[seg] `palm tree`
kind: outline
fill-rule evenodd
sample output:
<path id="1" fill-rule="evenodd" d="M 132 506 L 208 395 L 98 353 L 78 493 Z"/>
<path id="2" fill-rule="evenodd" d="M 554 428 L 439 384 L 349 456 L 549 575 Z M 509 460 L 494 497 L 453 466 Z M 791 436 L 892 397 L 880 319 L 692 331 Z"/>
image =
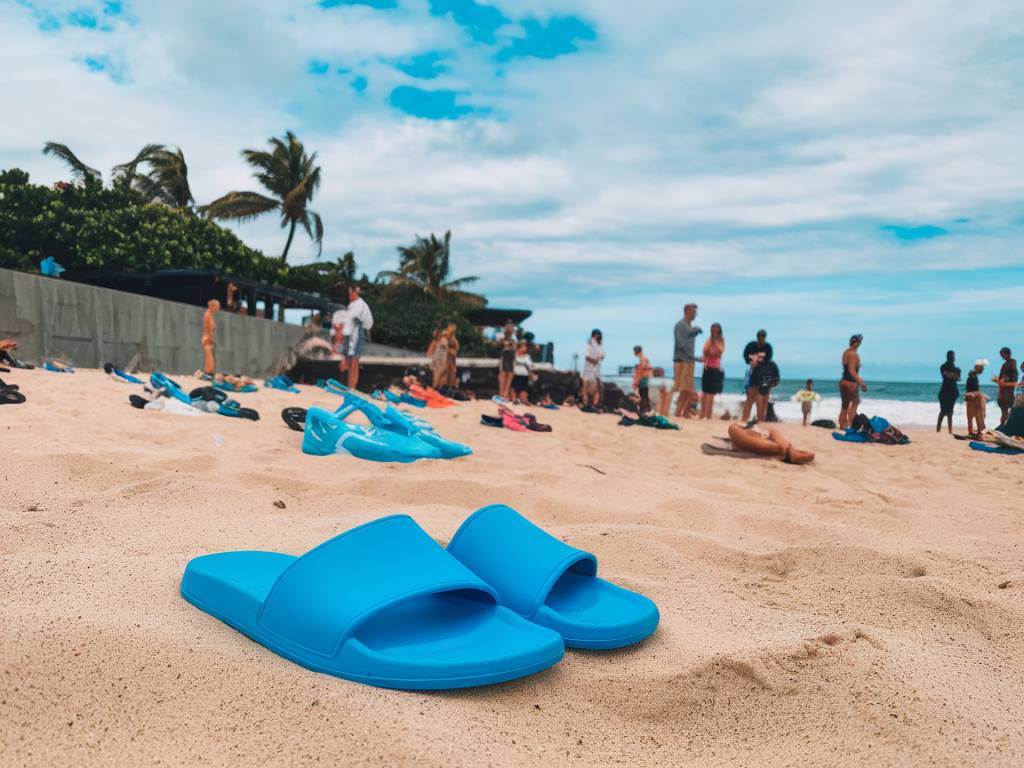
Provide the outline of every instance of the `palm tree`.
<path id="1" fill-rule="evenodd" d="M 158 202 L 183 212 L 191 211 L 194 200 L 188 180 L 188 167 L 181 149 L 173 151 L 157 145 L 144 159 L 149 168 L 148 172 L 135 177 L 132 188 L 150 202 Z"/>
<path id="2" fill-rule="evenodd" d="M 43 155 L 52 155 L 64 161 L 69 166 L 74 180 L 83 185 L 91 181 L 102 182 L 102 175 L 100 171 L 85 164 L 77 157 L 67 145 L 54 142 L 46 142 L 43 151 Z"/>
<path id="3" fill-rule="evenodd" d="M 194 200 L 188 181 L 188 167 L 181 149 L 171 150 L 162 145 L 150 144 L 143 147 L 133 160 L 117 166 L 113 169 L 114 184 L 129 188 L 141 195 L 149 203 L 159 203 L 183 212 L 191 212 Z M 141 172 L 142 166 L 148 166 L 148 172 Z"/>
<path id="4" fill-rule="evenodd" d="M 187 179 L 187 167 L 182 150 L 172 151 L 160 144 L 146 144 L 131 161 L 115 166 L 112 170 L 112 187 L 122 189 L 130 189 L 141 195 L 146 201 L 160 203 L 182 211 L 189 211 L 194 200 Z M 66 145 L 48 141 L 44 146 L 43 154 L 55 156 L 65 161 L 70 167 L 74 180 L 82 184 L 92 181 L 102 184 L 102 175 L 99 171 L 84 164 Z M 143 166 L 148 166 L 149 172 L 142 173 Z"/>
<path id="5" fill-rule="evenodd" d="M 454 295 L 464 299 L 474 299 L 479 298 L 460 289 L 479 280 L 478 276 L 470 276 L 449 280 L 450 268 L 450 246 L 451 234 L 450 230 L 445 233 L 443 240 L 439 240 L 432 232 L 429 238 L 416 237 L 414 244 L 410 246 L 399 247 L 400 262 L 398 271 L 386 271 L 379 273 L 378 278 L 388 279 L 391 284 L 409 284 L 417 286 L 427 293 L 442 301 Z"/>
<path id="6" fill-rule="evenodd" d="M 289 227 L 289 233 L 281 259 L 285 262 L 297 227 L 301 224 L 309 237 L 318 244 L 318 255 L 322 252 L 323 224 L 320 215 L 307 207 L 319 186 L 321 179 L 321 168 L 315 165 L 317 153 L 307 154 L 303 145 L 292 132 L 288 131 L 283 139 L 273 138 L 268 140 L 273 150 L 269 152 L 252 149 L 243 150 L 242 156 L 255 170 L 253 175 L 273 197 L 250 191 L 230 192 L 200 209 L 208 218 L 238 220 L 252 219 L 270 211 L 280 212 L 282 228 Z"/>

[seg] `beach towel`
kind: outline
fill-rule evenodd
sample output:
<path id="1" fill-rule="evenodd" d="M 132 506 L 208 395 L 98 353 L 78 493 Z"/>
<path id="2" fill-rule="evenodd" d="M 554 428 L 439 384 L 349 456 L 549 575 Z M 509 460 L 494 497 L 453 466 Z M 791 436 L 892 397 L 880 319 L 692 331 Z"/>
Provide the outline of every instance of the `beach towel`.
<path id="1" fill-rule="evenodd" d="M 660 414 L 645 414 L 638 418 L 634 418 L 624 415 L 617 424 L 623 426 L 632 426 L 637 425 L 664 430 L 678 430 L 679 426 Z"/>
<path id="2" fill-rule="evenodd" d="M 969 443 L 970 448 L 976 451 L 995 454 L 1010 455 L 1019 455 L 1024 454 L 1024 448 L 1014 448 L 1001 445 L 992 445 L 977 441 L 973 441 Z"/>
<path id="3" fill-rule="evenodd" d="M 853 424 L 843 432 L 832 432 L 834 439 L 845 442 L 882 444 L 883 445 L 904 445 L 910 442 L 909 437 L 893 426 L 884 418 L 876 416 L 869 418 L 859 413 L 854 419 Z"/>

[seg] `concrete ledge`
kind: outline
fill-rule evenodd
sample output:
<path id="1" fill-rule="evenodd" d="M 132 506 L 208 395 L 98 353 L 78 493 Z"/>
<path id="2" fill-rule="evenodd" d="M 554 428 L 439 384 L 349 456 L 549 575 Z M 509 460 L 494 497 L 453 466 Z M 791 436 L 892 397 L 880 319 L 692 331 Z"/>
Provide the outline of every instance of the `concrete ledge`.
<path id="1" fill-rule="evenodd" d="M 0 269 L 0 337 L 13 338 L 20 344 L 15 356 L 33 364 L 48 358 L 60 358 L 80 367 L 99 367 L 107 361 L 123 367 L 136 355 L 141 368 L 178 374 L 191 373 L 202 366 L 202 308 L 169 301 L 30 274 Z M 220 312 L 217 321 L 217 360 L 220 371 L 258 376 L 266 375 L 287 350 L 303 337 L 303 328 L 270 320 Z"/>

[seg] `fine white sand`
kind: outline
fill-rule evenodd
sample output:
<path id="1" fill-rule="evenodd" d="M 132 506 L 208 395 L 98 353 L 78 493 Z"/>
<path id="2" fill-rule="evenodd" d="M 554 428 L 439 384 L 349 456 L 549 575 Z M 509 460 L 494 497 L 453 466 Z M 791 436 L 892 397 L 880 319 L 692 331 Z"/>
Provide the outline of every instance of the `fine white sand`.
<path id="1" fill-rule="evenodd" d="M 980 454 L 948 436 L 920 431 L 905 448 L 835 443 L 825 430 L 784 427 L 797 444 L 818 451 L 811 466 L 703 456 L 700 443 L 727 430 L 723 422 L 686 422 L 680 433 L 618 427 L 615 418 L 568 411 L 536 413 L 554 425 L 554 434 L 515 434 L 478 425 L 487 402 L 428 413 L 443 434 L 474 445 L 470 459 L 400 466 L 305 456 L 278 414 L 283 406 L 337 403 L 332 396 L 306 387 L 300 396 L 271 391 L 237 397 L 264 415 L 258 424 L 213 416 L 192 418 L 133 410 L 126 399 L 135 389 L 90 370 L 71 375 L 16 371 L 2 378 L 21 385 L 30 402 L 0 410 L 0 766 L 397 764 L 432 765 L 1022 765 L 1024 748 L 1024 459 Z M 602 575 L 653 597 L 662 611 L 660 631 L 639 647 L 611 653 L 571 652 L 551 671 L 512 683 L 462 692 L 414 693 L 376 689 L 309 672 L 268 651 L 180 599 L 177 585 L 188 558 L 208 552 L 251 548 L 300 553 L 335 534 L 385 513 L 408 512 L 443 543 L 468 513 L 491 502 L 507 502 L 570 543 L 598 554 Z"/>

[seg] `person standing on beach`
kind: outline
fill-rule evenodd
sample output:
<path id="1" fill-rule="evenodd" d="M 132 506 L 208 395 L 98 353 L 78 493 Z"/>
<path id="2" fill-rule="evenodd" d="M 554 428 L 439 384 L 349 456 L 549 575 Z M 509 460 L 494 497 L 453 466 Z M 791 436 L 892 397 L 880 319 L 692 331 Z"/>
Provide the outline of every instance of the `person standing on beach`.
<path id="1" fill-rule="evenodd" d="M 1014 392 L 1017 382 L 1017 364 L 1009 347 L 1004 347 L 999 351 L 1004 362 L 997 377 L 993 377 L 992 381 L 997 384 L 998 389 L 997 396 L 997 402 L 1001 411 L 1000 426 L 1005 423 L 1014 404 Z"/>
<path id="2" fill-rule="evenodd" d="M 709 339 L 704 343 L 703 354 L 704 365 L 702 374 L 701 387 L 702 393 L 700 411 L 700 416 L 703 420 L 712 418 L 715 395 L 722 393 L 724 386 L 724 371 L 722 367 L 722 359 L 725 349 L 725 342 L 721 325 L 716 322 L 711 325 Z"/>
<path id="3" fill-rule="evenodd" d="M 812 412 L 813 403 L 821 400 L 820 394 L 814 390 L 814 383 L 812 379 L 808 379 L 805 384 L 805 388 L 799 391 L 793 396 L 793 400 L 801 404 L 803 422 L 803 426 L 806 427 Z"/>
<path id="4" fill-rule="evenodd" d="M 653 374 L 653 368 L 649 360 L 643 352 L 641 345 L 636 345 L 633 349 L 634 354 L 637 358 L 637 363 L 634 370 L 633 383 L 633 389 L 639 394 L 639 416 L 652 410 L 649 395 L 650 378 Z"/>
<path id="5" fill-rule="evenodd" d="M 858 350 L 862 342 L 863 336 L 855 333 L 850 339 L 848 348 L 844 352 L 842 358 L 843 373 L 839 385 L 841 400 L 841 408 L 839 416 L 839 426 L 841 430 L 851 426 L 860 402 L 860 391 L 866 392 L 868 387 L 859 374 L 861 363 Z"/>
<path id="6" fill-rule="evenodd" d="M 373 316 L 367 303 L 361 298 L 359 286 L 354 285 L 349 288 L 349 302 L 347 310 L 351 325 L 351 330 L 346 351 L 348 366 L 348 387 L 353 390 L 357 388 L 360 369 L 360 359 L 365 345 L 367 333 L 373 328 Z"/>
<path id="7" fill-rule="evenodd" d="M 203 319 L 203 333 L 201 342 L 204 354 L 204 372 L 212 377 L 216 372 L 215 349 L 216 321 L 215 316 L 220 308 L 220 301 L 211 298 L 208 302 Z"/>
<path id="8" fill-rule="evenodd" d="M 748 422 L 753 406 L 760 400 L 760 384 L 753 378 L 758 362 L 765 362 L 773 360 L 773 346 L 766 341 L 766 332 L 763 328 L 756 332 L 756 339 L 745 346 L 743 353 L 744 364 L 747 366 L 744 381 L 744 388 L 746 397 L 742 410 L 742 422 Z"/>
<path id="9" fill-rule="evenodd" d="M 965 387 L 965 399 L 969 436 L 978 437 L 985 431 L 985 412 L 987 398 L 980 388 L 980 375 L 988 365 L 988 359 L 980 359 L 975 362 L 974 368 L 968 372 Z"/>
<path id="10" fill-rule="evenodd" d="M 582 373 L 583 387 L 583 402 L 585 407 L 595 408 L 601 401 L 600 365 L 605 355 L 603 349 L 603 333 L 598 329 L 593 329 L 585 354 L 584 365 Z"/>
<path id="11" fill-rule="evenodd" d="M 343 374 L 347 372 L 348 368 L 348 362 L 347 351 L 352 329 L 351 317 L 346 307 L 333 312 L 332 321 L 333 336 L 335 352 L 340 355 L 339 370 Z"/>
<path id="12" fill-rule="evenodd" d="M 499 396 L 507 400 L 512 400 L 511 391 L 518 345 L 514 333 L 514 327 L 510 328 L 510 320 L 505 327 L 501 341 L 498 381 L 499 385 Z"/>
<path id="13" fill-rule="evenodd" d="M 703 332 L 699 326 L 692 325 L 697 315 L 697 304 L 689 303 L 684 306 L 683 318 L 674 326 L 674 377 L 673 390 L 679 394 L 674 412 L 676 417 L 690 418 L 690 407 L 697 399 L 694 375 L 695 363 L 703 360 L 695 355 L 695 338 Z"/>
<path id="14" fill-rule="evenodd" d="M 449 358 L 448 353 L 448 341 L 447 330 L 435 329 L 433 339 L 428 349 L 428 356 L 431 361 L 431 368 L 432 376 L 431 385 L 436 390 L 443 386 L 447 379 Z"/>
<path id="15" fill-rule="evenodd" d="M 457 361 L 458 353 L 460 347 L 457 337 L 457 327 L 455 323 L 449 323 L 445 330 L 447 341 L 448 364 L 445 379 L 445 386 L 454 389 L 458 389 Z"/>
<path id="16" fill-rule="evenodd" d="M 946 357 L 946 361 L 940 368 L 940 373 L 942 380 L 938 396 L 940 407 L 940 411 L 937 423 L 936 431 L 940 433 L 943 419 L 947 420 L 949 434 L 953 434 L 952 418 L 955 405 L 959 397 L 959 391 L 957 383 L 961 377 L 961 371 L 955 364 L 955 354 L 954 350 L 948 350 Z"/>

